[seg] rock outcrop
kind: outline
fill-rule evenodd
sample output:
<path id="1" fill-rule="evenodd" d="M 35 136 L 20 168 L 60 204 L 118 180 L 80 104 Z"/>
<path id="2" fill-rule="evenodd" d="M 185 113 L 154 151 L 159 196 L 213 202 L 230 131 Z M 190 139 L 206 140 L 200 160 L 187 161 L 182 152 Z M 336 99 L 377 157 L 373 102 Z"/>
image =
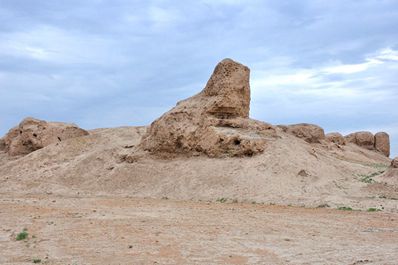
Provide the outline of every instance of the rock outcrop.
<path id="1" fill-rule="evenodd" d="M 250 87 L 249 83 L 250 73 L 249 68 L 230 59 L 225 59 L 218 64 L 203 91 L 188 99 L 178 102 L 176 106 L 152 123 L 147 133 L 139 146 L 145 150 L 155 153 L 204 153 L 211 157 L 230 156 L 250 156 L 264 151 L 266 147 L 267 137 L 272 137 L 275 132 L 274 128 L 269 124 L 255 120 L 249 119 L 250 99 Z"/>
<path id="2" fill-rule="evenodd" d="M 356 132 L 345 136 L 346 141 L 350 143 L 353 143 L 361 147 L 365 148 L 369 150 L 373 150 L 374 148 L 374 135 L 370 132 L 364 131 L 360 131 L 362 132 Z"/>
<path id="3" fill-rule="evenodd" d="M 320 127 L 316 125 L 304 123 L 299 124 L 289 125 L 287 127 L 287 131 L 285 132 L 295 135 L 296 137 L 304 139 L 306 142 L 311 143 L 318 143 L 322 140 L 325 139 L 325 135 L 324 130 Z"/>
<path id="4" fill-rule="evenodd" d="M 340 145 L 345 145 L 346 143 L 345 139 L 344 139 L 343 135 L 337 132 L 332 132 L 334 133 L 327 133 L 325 137 L 327 141 Z"/>
<path id="5" fill-rule="evenodd" d="M 389 157 L 390 155 L 390 141 L 389 136 L 387 133 L 383 132 L 379 132 L 375 134 L 375 141 L 374 145 L 376 150 L 382 153 L 386 156 Z"/>
<path id="6" fill-rule="evenodd" d="M 32 118 L 25 118 L 19 125 L 8 132 L 4 138 L 5 151 L 12 156 L 21 155 L 25 155 L 51 144 L 71 138 L 87 135 L 89 133 L 73 124 L 69 124 L 56 122 L 48 122 Z"/>
<path id="7" fill-rule="evenodd" d="M 383 132 L 379 132 L 374 135 L 370 132 L 364 131 L 360 131 L 362 132 L 358 132 L 352 133 L 344 137 L 345 138 L 347 142 L 352 143 L 369 150 L 375 150 L 380 152 L 386 156 L 389 157 L 390 153 L 390 143 L 389 136 L 387 133 Z"/>

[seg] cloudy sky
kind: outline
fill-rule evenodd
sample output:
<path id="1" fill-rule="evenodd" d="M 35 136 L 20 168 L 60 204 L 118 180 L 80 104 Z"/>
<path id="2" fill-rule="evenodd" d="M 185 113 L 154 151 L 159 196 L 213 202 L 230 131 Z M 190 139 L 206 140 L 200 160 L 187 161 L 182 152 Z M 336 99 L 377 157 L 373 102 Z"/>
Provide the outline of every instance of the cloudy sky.
<path id="1" fill-rule="evenodd" d="M 186 1 L 151 0 L 144 1 L 124 0 L 57 0 L 0 0 L 0 136 L 26 116 L 55 121 L 75 122 L 83 128 L 112 127 L 124 125 L 147 125 L 180 100 L 201 91 L 217 62 L 228 56 L 251 67 L 252 106 L 251 117 L 275 124 L 286 124 L 304 122 L 319 124 L 327 131 L 347 133 L 360 130 L 387 131 L 392 139 L 392 156 L 398 154 L 398 1 L 394 0 L 273 0 L 208 0 Z"/>

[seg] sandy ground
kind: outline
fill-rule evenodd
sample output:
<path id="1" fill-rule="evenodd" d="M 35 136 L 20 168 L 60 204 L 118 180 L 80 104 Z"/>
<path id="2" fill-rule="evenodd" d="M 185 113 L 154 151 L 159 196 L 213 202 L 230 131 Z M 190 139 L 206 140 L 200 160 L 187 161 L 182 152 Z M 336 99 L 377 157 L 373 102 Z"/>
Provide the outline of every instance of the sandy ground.
<path id="1" fill-rule="evenodd" d="M 251 264 L 398 264 L 398 213 L 354 211 L 318 208 L 306 208 L 243 203 L 189 202 L 121 197 L 70 197 L 51 195 L 32 195 L 18 196 L 2 193 L 0 197 L 0 264 L 32 264 L 34 259 L 40 259 L 42 264 Z M 16 235 L 25 228 L 29 234 L 27 240 L 15 241 Z"/>

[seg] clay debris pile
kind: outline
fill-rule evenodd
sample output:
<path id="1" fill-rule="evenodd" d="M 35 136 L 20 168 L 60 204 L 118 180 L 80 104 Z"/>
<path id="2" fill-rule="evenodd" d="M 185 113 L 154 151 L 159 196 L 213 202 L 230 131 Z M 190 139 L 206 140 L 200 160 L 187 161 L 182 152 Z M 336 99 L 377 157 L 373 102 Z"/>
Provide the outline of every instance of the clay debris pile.
<path id="1" fill-rule="evenodd" d="M 267 145 L 267 141 L 275 136 L 275 129 L 269 124 L 254 120 L 249 118 L 250 100 L 250 87 L 249 83 L 250 73 L 249 68 L 230 59 L 225 59 L 218 64 L 203 91 L 192 97 L 177 103 L 175 107 L 153 122 L 144 137 L 140 145 L 144 150 L 156 153 L 183 153 L 187 154 L 204 153 L 211 157 L 230 156 L 250 156 L 264 151 Z"/>
<path id="2" fill-rule="evenodd" d="M 49 145 L 55 143 L 71 138 L 87 135 L 89 133 L 73 124 L 69 124 L 57 122 L 48 122 L 32 118 L 26 118 L 16 127 L 10 130 L 3 139 L 0 139 L 0 150 L 2 149 L 11 156 L 25 155 Z"/>
<path id="3" fill-rule="evenodd" d="M 362 131 L 360 132 L 356 132 L 345 136 L 346 141 L 350 143 L 353 143 L 361 147 L 365 148 L 369 150 L 375 150 L 380 152 L 389 158 L 390 154 L 390 143 L 389 136 L 387 133 L 383 132 L 379 132 L 374 135 L 370 132 Z"/>

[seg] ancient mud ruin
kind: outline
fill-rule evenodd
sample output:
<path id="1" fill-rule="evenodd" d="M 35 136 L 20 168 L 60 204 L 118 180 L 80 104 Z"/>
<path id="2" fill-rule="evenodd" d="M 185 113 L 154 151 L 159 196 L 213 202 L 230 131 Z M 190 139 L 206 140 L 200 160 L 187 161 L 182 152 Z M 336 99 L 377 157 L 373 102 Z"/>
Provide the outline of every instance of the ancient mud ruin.
<path id="1" fill-rule="evenodd" d="M 56 122 L 48 122 L 32 118 L 26 118 L 17 126 L 11 129 L 1 141 L 2 149 L 12 156 L 25 155 L 49 145 L 55 143 L 71 138 L 87 135 L 89 133 L 73 124 L 69 124 Z"/>
<path id="2" fill-rule="evenodd" d="M 266 149 L 267 138 L 272 137 L 276 130 L 269 124 L 254 120 L 249 118 L 250 100 L 250 87 L 249 83 L 250 71 L 248 67 L 229 59 L 225 59 L 218 64 L 206 86 L 199 94 L 180 102 L 172 109 L 151 124 L 147 134 L 142 141 L 141 145 L 145 150 L 158 153 L 204 153 L 212 157 L 229 156 L 251 156 Z"/>

